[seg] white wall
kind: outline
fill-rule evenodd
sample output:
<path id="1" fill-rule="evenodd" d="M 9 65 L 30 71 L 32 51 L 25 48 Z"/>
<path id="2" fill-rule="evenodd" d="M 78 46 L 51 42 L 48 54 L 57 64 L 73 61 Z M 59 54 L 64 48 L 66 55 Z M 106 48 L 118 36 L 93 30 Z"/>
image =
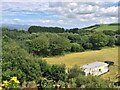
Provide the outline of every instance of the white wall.
<path id="1" fill-rule="evenodd" d="M 91 74 L 95 76 L 98 76 L 104 73 L 108 72 L 108 66 L 100 66 L 102 67 L 95 68 L 87 71 L 86 69 L 85 74 L 86 77 L 88 75 Z"/>

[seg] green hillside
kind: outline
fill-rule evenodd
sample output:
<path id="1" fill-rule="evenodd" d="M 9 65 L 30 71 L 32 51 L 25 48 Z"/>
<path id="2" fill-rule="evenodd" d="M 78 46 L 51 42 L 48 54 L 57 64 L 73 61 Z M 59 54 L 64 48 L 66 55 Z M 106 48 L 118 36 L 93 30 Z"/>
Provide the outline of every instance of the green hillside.
<path id="1" fill-rule="evenodd" d="M 95 30 L 99 31 L 110 30 L 114 31 L 118 30 L 118 25 L 119 27 L 120 23 L 113 23 L 109 24 L 98 24 L 91 26 L 83 28 L 81 29 L 88 30 Z"/>
<path id="2" fill-rule="evenodd" d="M 64 56 L 52 57 L 44 58 L 44 60 L 45 60 L 50 64 L 65 64 L 67 68 L 71 68 L 75 65 L 81 66 L 87 64 L 98 61 L 103 62 L 107 60 L 111 60 L 115 62 L 114 66 L 112 66 L 108 69 L 111 71 L 107 73 L 102 75 L 101 78 L 109 80 L 110 79 L 112 81 L 116 82 L 117 80 L 116 75 L 117 77 L 118 71 L 118 66 L 117 68 L 118 62 L 118 47 L 113 47 L 115 48 L 106 48 L 101 50 L 91 51 L 82 52 L 67 54 Z"/>

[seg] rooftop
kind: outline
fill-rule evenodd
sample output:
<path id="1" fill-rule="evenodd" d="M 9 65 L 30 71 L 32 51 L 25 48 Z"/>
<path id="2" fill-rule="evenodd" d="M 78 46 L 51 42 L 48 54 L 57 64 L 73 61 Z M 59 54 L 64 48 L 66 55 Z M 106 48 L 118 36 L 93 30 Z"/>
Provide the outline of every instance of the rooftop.
<path id="1" fill-rule="evenodd" d="M 108 66 L 108 64 L 103 62 L 92 62 L 94 63 L 87 64 L 83 66 L 81 67 L 88 70 L 91 69 L 92 69 L 103 66 Z"/>

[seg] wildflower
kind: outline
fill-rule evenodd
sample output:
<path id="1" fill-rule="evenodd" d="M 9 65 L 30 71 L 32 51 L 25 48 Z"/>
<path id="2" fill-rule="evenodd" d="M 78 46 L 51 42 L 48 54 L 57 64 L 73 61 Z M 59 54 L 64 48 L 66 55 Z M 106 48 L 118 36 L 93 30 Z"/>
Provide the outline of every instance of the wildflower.
<path id="1" fill-rule="evenodd" d="M 6 85 L 4 84 L 0 85 L 3 87 Z"/>
<path id="2" fill-rule="evenodd" d="M 7 86 L 8 85 L 8 81 L 7 80 L 5 81 L 2 82 Z"/>
<path id="3" fill-rule="evenodd" d="M 13 77 L 9 80 L 12 81 L 16 81 L 17 79 L 17 77 Z"/>
<path id="4" fill-rule="evenodd" d="M 0 87 L 0 90 L 2 90 L 2 87 Z"/>
<path id="5" fill-rule="evenodd" d="M 17 80 L 14 82 L 19 84 L 20 82 Z"/>
<path id="6" fill-rule="evenodd" d="M 17 80 L 17 77 L 12 77 L 9 81 L 5 80 L 4 82 L 3 80 L 3 83 L 0 88 L 0 90 L 7 90 L 5 89 L 9 90 L 9 88 L 16 88 L 20 87 L 19 83 L 20 84 L 19 80 Z"/>
<path id="7" fill-rule="evenodd" d="M 20 83 L 17 79 L 17 77 L 13 77 L 9 80 L 11 81 L 15 81 L 14 82 L 19 84 Z"/>

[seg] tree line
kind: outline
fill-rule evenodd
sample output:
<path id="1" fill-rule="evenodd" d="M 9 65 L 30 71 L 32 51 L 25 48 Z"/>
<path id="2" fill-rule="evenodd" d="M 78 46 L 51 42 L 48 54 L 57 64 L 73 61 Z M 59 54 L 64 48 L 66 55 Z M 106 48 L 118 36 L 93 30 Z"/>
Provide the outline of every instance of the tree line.
<path id="1" fill-rule="evenodd" d="M 45 56 L 49 56 L 60 55 L 64 54 L 66 52 L 81 52 L 89 49 L 92 50 L 98 50 L 102 49 L 102 48 L 107 46 L 108 47 L 112 47 L 118 45 L 120 45 L 119 38 L 119 36 L 115 36 L 120 34 L 120 30 L 115 31 L 107 30 L 102 31 L 86 30 L 80 30 L 77 28 L 72 29 L 62 32 L 62 33 L 58 31 L 57 33 L 53 31 L 54 33 L 49 33 L 49 31 L 51 32 L 52 28 L 49 28 L 48 31 L 43 32 L 41 31 L 47 29 L 43 27 L 44 29 L 41 28 L 41 30 L 37 29 L 41 33 L 31 33 L 31 36 L 36 38 L 29 38 L 31 39 L 26 42 L 29 47 L 29 51 L 36 55 L 41 55 L 45 53 Z M 57 27 L 56 30 L 57 32 Z M 29 28 L 28 31 L 29 33 Z"/>
<path id="2" fill-rule="evenodd" d="M 45 32 L 58 33 L 63 33 L 64 32 L 64 28 L 56 27 L 46 27 L 36 26 L 32 26 L 28 28 L 28 32 L 31 32 L 29 33 L 36 32 L 34 33 L 39 32 Z"/>
<path id="3" fill-rule="evenodd" d="M 62 33 L 56 33 L 44 32 L 34 33 L 30 33 L 26 31 L 20 31 L 8 30 L 4 30 L 4 27 L 3 29 L 3 36 L 4 34 L 6 35 L 12 39 L 13 39 L 23 47 L 27 52 L 32 54 L 34 55 L 46 57 L 47 56 L 63 55 L 68 52 L 82 52 L 88 50 L 99 50 L 103 48 L 104 47 L 113 47 L 119 45 L 120 45 L 119 38 L 120 30 L 116 31 L 107 30 L 103 31 L 85 31 L 83 30 L 79 31 L 79 33 L 66 32 Z"/>

